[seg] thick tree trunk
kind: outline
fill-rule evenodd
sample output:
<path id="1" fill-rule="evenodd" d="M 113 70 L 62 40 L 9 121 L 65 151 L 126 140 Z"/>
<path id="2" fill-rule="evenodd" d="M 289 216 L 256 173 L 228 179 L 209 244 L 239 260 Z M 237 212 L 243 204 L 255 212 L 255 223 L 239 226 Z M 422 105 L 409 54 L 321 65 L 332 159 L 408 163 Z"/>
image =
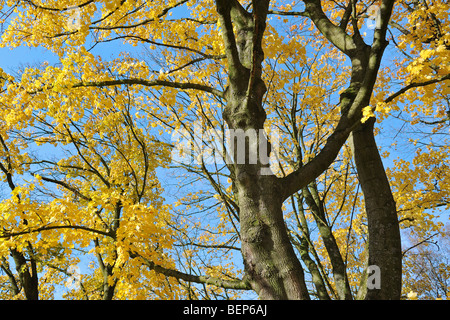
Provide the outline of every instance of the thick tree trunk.
<path id="1" fill-rule="evenodd" d="M 283 201 L 280 182 L 275 176 L 270 174 L 269 164 L 262 161 L 264 156 L 261 152 L 270 152 L 270 145 L 264 135 L 260 134 L 265 120 L 265 112 L 262 106 L 262 97 L 265 91 L 265 84 L 258 78 L 250 95 L 240 89 L 248 85 L 248 78 L 244 77 L 241 85 L 231 86 L 229 90 L 228 101 L 224 116 L 231 129 L 235 130 L 235 134 L 242 143 L 233 143 L 232 150 L 234 154 L 234 169 L 236 197 L 239 206 L 240 230 L 242 243 L 241 248 L 247 276 L 252 287 L 257 293 L 261 299 L 309 299 L 302 268 L 290 241 L 283 217 L 282 205 Z"/>
<path id="2" fill-rule="evenodd" d="M 102 274 L 103 280 L 102 299 L 105 300 L 112 300 L 114 296 L 115 288 L 117 280 L 114 280 L 112 284 L 110 281 L 110 277 L 114 276 L 113 275 L 113 266 L 112 266 L 107 263 L 105 263 L 100 253 L 98 251 L 97 253 L 97 259 Z M 98 248 L 100 247 L 98 239 L 95 239 L 94 242 L 95 246 Z"/>
<path id="3" fill-rule="evenodd" d="M 113 274 L 113 267 L 109 265 L 107 265 L 102 269 L 103 277 L 103 294 L 102 299 L 105 300 L 112 300 L 114 296 L 115 288 L 116 284 L 116 280 L 115 279 L 113 284 L 110 284 L 109 279 Z"/>
<path id="4" fill-rule="evenodd" d="M 246 272 L 252 287 L 261 299 L 309 299 L 304 279 L 303 269 L 292 247 L 283 218 L 282 207 L 274 177 L 270 176 L 257 176 L 247 175 L 238 182 L 238 194 L 240 209 L 240 215 L 242 251 Z"/>
<path id="5" fill-rule="evenodd" d="M 379 268 L 380 274 L 373 274 L 374 278 L 380 275 L 379 286 L 368 286 L 367 290 L 366 299 L 380 299 L 385 300 L 400 299 L 402 280 L 402 264 L 401 241 L 396 206 L 380 155 L 374 137 L 373 130 L 375 118 L 371 118 L 366 123 L 362 124 L 353 132 L 351 137 L 358 174 L 364 196 L 368 223 L 369 245 L 369 266 L 375 266 Z M 368 275 L 370 281 L 371 274 Z"/>
<path id="6" fill-rule="evenodd" d="M 219 14 L 226 53 L 228 61 L 229 85 L 226 94 L 227 103 L 223 116 L 231 130 L 245 136 L 237 137 L 248 141 L 243 145 L 231 147 L 234 156 L 233 173 L 235 177 L 236 198 L 240 209 L 239 213 L 242 245 L 242 253 L 247 277 L 252 287 L 261 299 L 309 299 L 304 279 L 303 270 L 291 244 L 283 218 L 282 205 L 283 201 L 279 182 L 274 175 L 267 175 L 268 164 L 261 160 L 261 146 L 270 154 L 268 141 L 260 133 L 264 126 L 266 115 L 263 105 L 263 97 L 267 89 L 261 77 L 263 57 L 262 42 L 264 31 L 266 27 L 266 18 L 270 0 L 257 0 L 252 2 L 253 12 L 247 12 L 237 0 L 216 0 L 217 10 Z"/>

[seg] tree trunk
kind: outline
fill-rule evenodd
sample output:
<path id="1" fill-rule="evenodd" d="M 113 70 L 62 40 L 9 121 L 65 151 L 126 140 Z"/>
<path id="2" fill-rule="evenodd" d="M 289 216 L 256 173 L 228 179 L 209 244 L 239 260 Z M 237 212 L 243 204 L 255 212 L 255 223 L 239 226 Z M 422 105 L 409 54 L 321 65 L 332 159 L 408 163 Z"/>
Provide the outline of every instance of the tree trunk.
<path id="1" fill-rule="evenodd" d="M 312 182 L 308 187 L 303 188 L 303 194 L 306 201 L 312 212 L 327 251 L 333 270 L 333 274 L 335 282 L 337 294 L 340 300 L 352 300 L 352 295 L 346 272 L 346 266 L 340 252 L 338 244 L 334 236 L 331 228 L 328 224 L 325 214 L 322 201 L 319 196 L 316 183 Z"/>
<path id="2" fill-rule="evenodd" d="M 316 260 L 320 265 L 320 259 L 318 258 L 313 246 L 311 247 L 310 233 L 305 215 L 303 204 L 303 197 L 301 198 L 297 193 L 298 211 L 296 209 L 294 203 L 294 198 L 292 195 L 291 199 L 293 204 L 293 208 L 298 220 L 298 225 L 301 229 L 302 236 L 294 232 L 293 232 L 297 237 L 299 241 L 291 240 L 298 250 L 301 258 L 304 263 L 309 271 L 311 275 L 311 279 L 314 284 L 316 291 L 317 297 L 321 300 L 329 300 L 331 299 L 326 286 L 325 279 L 322 275 L 318 265 L 309 255 L 311 249 Z M 327 282 L 333 295 L 336 295 L 331 288 L 331 285 Z"/>
<path id="3" fill-rule="evenodd" d="M 105 300 L 112 300 L 114 296 L 115 288 L 116 284 L 116 280 L 115 279 L 113 284 L 110 284 L 109 279 L 113 274 L 113 267 L 109 265 L 107 265 L 102 269 L 103 279 L 103 294 L 102 299 Z"/>
<path id="4" fill-rule="evenodd" d="M 395 202 L 391 190 L 375 140 L 373 131 L 375 118 L 371 118 L 366 122 L 353 131 L 351 138 L 357 170 L 364 197 L 368 223 L 369 245 L 369 266 L 377 266 L 380 272 L 379 287 L 368 285 L 366 299 L 378 299 L 387 300 L 400 299 L 402 280 L 402 260 L 400 232 Z"/>
<path id="5" fill-rule="evenodd" d="M 235 184 L 236 196 L 239 208 L 243 260 L 249 282 L 261 299 L 308 299 L 309 297 L 304 279 L 303 270 L 290 241 L 283 217 L 282 206 L 283 201 L 280 184 L 275 175 L 267 175 L 269 164 L 262 161 L 259 152 L 263 146 L 265 155 L 270 154 L 270 146 L 264 135 L 260 134 L 263 130 L 266 114 L 263 105 L 263 97 L 267 88 L 261 77 L 264 54 L 262 48 L 262 41 L 266 23 L 266 18 L 270 0 L 253 0 L 253 13 L 246 11 L 237 0 L 216 0 L 228 64 L 229 84 L 226 94 L 227 103 L 223 116 L 229 127 L 243 143 L 234 146 L 234 136 L 232 140 L 233 145 L 230 149 L 234 155 L 232 170 L 236 179 Z"/>
<path id="6" fill-rule="evenodd" d="M 21 285 L 24 290 L 25 296 L 27 300 L 39 300 L 38 279 L 37 271 L 35 263 L 33 259 L 31 259 L 31 266 L 32 272 L 31 272 L 26 260 L 25 256 L 20 252 L 15 249 L 11 249 L 11 256 L 13 257 L 19 277 Z"/>
<path id="7" fill-rule="evenodd" d="M 253 176 L 249 175 L 239 181 L 238 188 L 238 193 L 240 212 L 242 251 L 246 272 L 252 287 L 261 299 L 309 299 L 304 277 L 303 269 L 292 247 L 283 218 L 282 205 L 273 176 Z"/>
<path id="8" fill-rule="evenodd" d="M 98 251 L 96 255 L 97 256 L 97 260 L 99 264 L 99 267 L 101 271 L 103 279 L 102 298 L 104 300 L 112 300 L 114 296 L 115 288 L 117 281 L 118 280 L 114 279 L 113 283 L 110 283 L 110 279 L 113 275 L 113 266 L 107 263 L 105 263 L 100 253 Z M 94 241 L 96 248 L 100 247 L 97 237 Z"/>
<path id="9" fill-rule="evenodd" d="M 283 202 L 280 182 L 275 175 L 270 174 L 269 164 L 261 161 L 264 156 L 261 152 L 268 154 L 270 150 L 270 144 L 262 133 L 265 119 L 265 112 L 262 106 L 262 97 L 265 91 L 265 85 L 260 78 L 257 78 L 254 89 L 249 94 L 242 92 L 240 88 L 247 88 L 249 77 L 243 77 L 240 84 L 230 86 L 227 104 L 224 117 L 234 134 L 231 147 L 233 154 L 236 198 L 239 206 L 240 230 L 242 244 L 241 248 L 247 277 L 252 287 L 261 299 L 309 299 L 308 293 L 304 279 L 303 269 L 296 255 L 289 238 L 287 229 L 284 221 L 282 207 Z M 235 143 L 235 137 L 242 143 Z"/>

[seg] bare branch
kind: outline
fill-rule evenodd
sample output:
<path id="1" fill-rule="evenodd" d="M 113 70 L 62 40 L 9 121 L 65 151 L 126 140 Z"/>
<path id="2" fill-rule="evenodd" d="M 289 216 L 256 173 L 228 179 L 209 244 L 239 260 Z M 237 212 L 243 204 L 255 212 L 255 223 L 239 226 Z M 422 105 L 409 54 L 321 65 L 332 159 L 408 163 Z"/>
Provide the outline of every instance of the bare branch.
<path id="1" fill-rule="evenodd" d="M 185 82 L 175 82 L 164 80 L 149 80 L 134 78 L 129 79 L 125 79 L 109 80 L 101 81 L 81 82 L 73 85 L 72 88 L 85 87 L 102 87 L 122 85 L 141 85 L 150 87 L 161 86 L 169 87 L 178 89 L 189 90 L 198 90 L 207 92 L 215 95 L 219 97 L 223 98 L 223 92 L 214 88 L 201 84 Z"/>
<path id="2" fill-rule="evenodd" d="M 47 231 L 55 229 L 69 229 L 82 230 L 102 235 L 110 237 L 114 239 L 115 239 L 115 235 L 111 232 L 104 231 L 83 226 L 71 225 L 59 225 L 53 226 L 49 225 L 51 226 L 45 226 L 34 229 L 29 229 L 21 231 L 15 232 L 8 232 L 4 230 L 0 232 L 0 238 L 6 238 L 15 237 L 31 233 L 37 233 L 45 231 Z"/>
<path id="3" fill-rule="evenodd" d="M 141 258 L 144 262 L 146 266 L 158 273 L 160 273 L 166 276 L 176 278 L 180 280 L 202 284 L 206 284 L 228 289 L 243 290 L 251 290 L 251 287 L 248 281 L 244 280 L 227 280 L 214 277 L 206 276 L 201 276 L 184 273 L 177 270 L 169 269 L 158 265 L 137 253 L 133 252 L 130 252 L 130 257 L 135 258 Z"/>
<path id="4" fill-rule="evenodd" d="M 446 75 L 438 78 L 423 82 L 413 82 L 394 93 L 384 100 L 385 103 L 388 103 L 392 101 L 404 93 L 413 88 L 422 87 L 441 82 L 450 79 L 450 74 Z"/>
<path id="5" fill-rule="evenodd" d="M 306 13 L 311 19 L 322 34 L 334 45 L 345 54 L 350 55 L 352 51 L 356 50 L 356 46 L 352 38 L 341 28 L 337 26 L 330 21 L 323 11 L 322 6 L 319 0 L 305 0 L 306 9 L 305 10 Z"/>

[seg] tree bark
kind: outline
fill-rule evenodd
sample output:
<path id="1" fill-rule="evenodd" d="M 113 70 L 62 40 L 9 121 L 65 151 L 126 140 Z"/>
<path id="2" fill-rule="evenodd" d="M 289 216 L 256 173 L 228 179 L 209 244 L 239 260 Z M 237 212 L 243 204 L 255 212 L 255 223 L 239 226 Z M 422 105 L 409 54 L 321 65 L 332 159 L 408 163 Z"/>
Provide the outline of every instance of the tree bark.
<path id="1" fill-rule="evenodd" d="M 102 300 L 112 300 L 114 296 L 117 281 L 118 280 L 114 279 L 112 284 L 110 283 L 110 279 L 113 275 L 113 268 L 115 267 L 107 263 L 105 263 L 99 251 L 96 253 L 98 264 L 99 262 L 99 267 L 101 271 L 103 280 L 102 291 Z M 99 242 L 97 237 L 94 241 L 96 248 L 100 248 Z"/>
<path id="2" fill-rule="evenodd" d="M 272 176 L 253 176 L 249 175 L 238 183 L 239 203 L 241 209 L 240 213 L 241 233 L 242 246 L 241 247 L 246 273 L 249 277 L 251 286 L 261 299 L 309 299 L 308 293 L 304 279 L 303 269 L 292 247 L 283 218 L 282 203 L 278 195 L 280 194 Z"/>
<path id="3" fill-rule="evenodd" d="M 39 300 L 38 279 L 37 271 L 35 263 L 33 259 L 31 259 L 31 272 L 24 255 L 20 252 L 15 249 L 11 249 L 11 256 L 13 257 L 19 277 L 21 285 L 24 290 L 25 296 L 27 300 Z"/>
<path id="4" fill-rule="evenodd" d="M 352 133 L 351 138 L 358 175 L 364 196 L 368 222 L 369 252 L 369 267 L 374 265 L 380 268 L 380 288 L 367 288 L 366 300 L 380 299 L 385 300 L 400 299 L 402 280 L 402 264 L 401 241 L 396 206 L 381 158 L 378 151 L 373 131 L 375 118 L 370 118 L 367 122 L 362 124 Z"/>
<path id="5" fill-rule="evenodd" d="M 267 88 L 261 77 L 264 54 L 262 48 L 262 40 L 266 25 L 266 18 L 270 0 L 252 0 L 253 12 L 249 13 L 235 0 L 216 0 L 217 10 L 222 27 L 222 33 L 228 62 L 229 86 L 225 96 L 227 103 L 223 116 L 230 129 L 245 135 L 244 139 L 250 139 L 241 146 L 237 145 L 231 147 L 234 157 L 233 170 L 236 178 L 235 185 L 239 209 L 240 231 L 242 244 L 241 249 L 247 277 L 252 288 L 262 299 L 310 299 L 304 279 L 303 269 L 297 257 L 290 241 L 283 217 L 280 183 L 275 176 L 264 173 L 268 169 L 268 163 L 262 163 L 257 149 L 263 146 L 270 154 L 270 146 L 265 136 L 259 134 L 264 128 L 266 114 L 263 105 L 263 97 Z M 246 135 L 254 133 L 252 137 Z"/>
<path id="6" fill-rule="evenodd" d="M 10 249 L 10 253 L 15 263 L 21 285 L 24 290 L 25 296 L 27 300 L 39 300 L 38 278 L 36 262 L 34 258 L 32 257 L 33 251 L 31 244 L 29 244 L 28 248 L 30 252 L 30 267 L 27 263 L 27 260 L 23 252 L 21 252 L 14 248 Z M 0 163 L 0 170 L 5 174 L 7 182 L 11 190 L 14 191 L 16 187 L 13 178 L 13 167 L 11 159 L 9 155 L 9 149 L 3 137 L 0 134 L 0 143 L 7 155 L 6 158 L 6 166 Z M 21 200 L 19 194 L 16 198 L 19 204 Z M 26 220 L 23 218 L 22 223 L 26 224 Z"/>

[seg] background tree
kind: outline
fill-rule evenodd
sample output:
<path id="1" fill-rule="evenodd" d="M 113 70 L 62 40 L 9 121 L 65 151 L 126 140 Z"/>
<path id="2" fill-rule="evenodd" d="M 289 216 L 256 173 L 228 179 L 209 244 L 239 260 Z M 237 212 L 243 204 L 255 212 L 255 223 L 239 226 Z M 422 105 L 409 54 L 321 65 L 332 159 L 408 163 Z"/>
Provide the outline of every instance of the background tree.
<path id="1" fill-rule="evenodd" d="M 407 286 L 406 293 L 409 288 L 409 295 L 413 294 L 420 299 L 444 299 L 448 298 L 449 281 L 448 262 L 448 225 L 445 231 L 443 231 L 444 237 L 435 235 L 422 240 L 422 238 L 416 239 L 411 239 L 414 245 L 404 252 L 404 257 L 406 269 Z"/>

